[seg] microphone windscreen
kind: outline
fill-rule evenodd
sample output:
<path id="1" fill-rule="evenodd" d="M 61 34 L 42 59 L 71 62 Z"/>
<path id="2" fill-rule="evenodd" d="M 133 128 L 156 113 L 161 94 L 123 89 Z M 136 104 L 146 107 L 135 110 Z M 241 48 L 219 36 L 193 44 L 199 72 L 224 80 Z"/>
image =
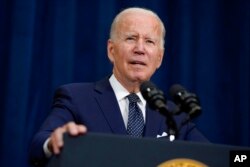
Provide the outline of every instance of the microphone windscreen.
<path id="1" fill-rule="evenodd" d="M 153 89 L 151 88 L 156 88 L 156 87 L 153 83 L 149 81 L 146 81 L 142 83 L 140 87 L 140 91 L 142 92 L 147 91 L 148 88 Z"/>
<path id="2" fill-rule="evenodd" d="M 185 91 L 185 88 L 178 84 L 173 84 L 175 85 L 172 85 L 169 92 L 171 97 L 174 97 L 178 92 L 182 92 Z"/>
<path id="3" fill-rule="evenodd" d="M 151 91 L 156 89 L 156 87 L 153 83 L 149 81 L 146 81 L 142 83 L 140 87 L 140 92 L 141 90 L 142 95 L 146 101 L 150 103 L 152 95 Z"/>

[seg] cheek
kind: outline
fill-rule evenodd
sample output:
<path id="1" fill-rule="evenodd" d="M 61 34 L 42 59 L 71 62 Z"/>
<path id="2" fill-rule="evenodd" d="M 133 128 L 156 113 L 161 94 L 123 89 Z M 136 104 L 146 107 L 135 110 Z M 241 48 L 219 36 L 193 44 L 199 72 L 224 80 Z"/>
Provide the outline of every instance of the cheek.
<path id="1" fill-rule="evenodd" d="M 159 68 L 161 66 L 162 62 L 162 57 L 159 57 L 156 63 L 156 67 Z"/>
<path id="2" fill-rule="evenodd" d="M 150 54 L 153 56 L 150 56 L 149 60 L 149 64 L 150 62 L 152 67 L 155 66 L 153 67 L 158 68 L 161 64 L 162 60 L 162 56 L 161 58 L 160 54 Z"/>
<path id="3" fill-rule="evenodd" d="M 119 52 L 116 52 L 114 59 L 114 63 L 116 67 L 122 69 L 120 68 L 124 68 L 125 65 L 126 67 L 127 60 L 126 55 L 128 55 L 123 52 L 121 51 L 123 50 L 119 50 Z"/>
<path id="4" fill-rule="evenodd" d="M 158 68 L 161 66 L 162 61 L 163 57 L 163 53 L 161 52 L 157 52 L 154 62 L 155 62 L 155 67 Z"/>
<path id="5" fill-rule="evenodd" d="M 125 48 L 119 48 L 119 51 L 118 49 L 116 53 L 118 54 L 116 54 L 117 58 L 117 60 L 119 60 L 122 64 L 122 62 L 125 63 L 129 56 L 129 53 L 127 52 L 129 52 L 127 48 L 123 47 Z"/>

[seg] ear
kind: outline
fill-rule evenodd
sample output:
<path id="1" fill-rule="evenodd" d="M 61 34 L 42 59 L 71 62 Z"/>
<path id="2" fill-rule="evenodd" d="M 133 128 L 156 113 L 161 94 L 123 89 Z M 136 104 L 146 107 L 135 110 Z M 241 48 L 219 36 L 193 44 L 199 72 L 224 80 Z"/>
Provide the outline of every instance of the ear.
<path id="1" fill-rule="evenodd" d="M 107 42 L 107 49 L 108 57 L 111 62 L 112 64 L 114 60 L 114 44 L 112 40 L 110 38 Z"/>
<path id="2" fill-rule="evenodd" d="M 158 58 L 157 62 L 158 60 L 157 65 L 157 69 L 161 66 L 163 59 L 164 54 L 164 50 L 161 50 L 159 54 Z"/>

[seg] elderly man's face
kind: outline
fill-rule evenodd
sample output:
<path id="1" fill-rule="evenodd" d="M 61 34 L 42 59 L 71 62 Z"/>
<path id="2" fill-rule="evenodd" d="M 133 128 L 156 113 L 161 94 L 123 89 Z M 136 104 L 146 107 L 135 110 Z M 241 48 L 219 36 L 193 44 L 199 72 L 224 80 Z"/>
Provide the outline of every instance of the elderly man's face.
<path id="1" fill-rule="evenodd" d="M 153 16 L 149 14 L 145 13 L 136 13 L 127 13 L 122 17 L 120 22 L 118 22 L 116 30 L 114 39 L 108 41 L 108 54 L 109 58 L 114 65 L 113 72 L 116 77 L 121 83 L 132 82 L 138 82 L 140 83 L 144 81 L 149 80 L 155 71 L 161 64 L 164 52 L 162 44 L 162 34 L 160 24 L 158 20 Z"/>

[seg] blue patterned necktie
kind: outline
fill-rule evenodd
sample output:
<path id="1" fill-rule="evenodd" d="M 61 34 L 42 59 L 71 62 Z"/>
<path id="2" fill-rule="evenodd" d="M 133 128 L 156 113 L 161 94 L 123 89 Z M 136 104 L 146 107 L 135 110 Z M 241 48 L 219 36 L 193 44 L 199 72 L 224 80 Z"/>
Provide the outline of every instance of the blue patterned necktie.
<path id="1" fill-rule="evenodd" d="M 127 96 L 127 97 L 129 101 L 129 112 L 128 116 L 127 133 L 131 136 L 138 137 L 142 137 L 143 132 L 144 128 L 144 121 L 143 117 L 142 112 L 139 107 L 138 108 L 137 102 L 140 102 L 140 100 L 138 96 L 134 93 L 131 94 Z"/>

